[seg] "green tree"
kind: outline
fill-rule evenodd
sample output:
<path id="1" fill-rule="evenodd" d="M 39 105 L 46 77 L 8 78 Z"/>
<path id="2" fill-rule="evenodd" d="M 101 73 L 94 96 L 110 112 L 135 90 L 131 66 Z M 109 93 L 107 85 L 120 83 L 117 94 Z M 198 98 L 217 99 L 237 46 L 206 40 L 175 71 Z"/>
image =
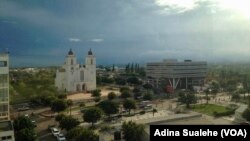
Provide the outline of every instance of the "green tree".
<path id="1" fill-rule="evenodd" d="M 92 126 L 95 125 L 93 124 L 100 120 L 103 114 L 103 112 L 100 108 L 94 107 L 92 108 L 90 108 L 85 111 L 83 117 L 84 121 L 89 122 L 93 123 L 92 124 Z"/>
<path id="2" fill-rule="evenodd" d="M 140 85 L 142 83 L 139 79 L 138 77 L 132 76 L 134 77 L 129 77 L 127 80 L 128 83 L 136 85 Z"/>
<path id="3" fill-rule="evenodd" d="M 81 123 L 79 121 L 71 116 L 66 116 L 63 118 L 62 119 L 59 123 L 59 126 L 62 130 L 65 129 L 68 131 L 73 128 L 79 125 Z"/>
<path id="4" fill-rule="evenodd" d="M 148 93 L 146 93 L 145 95 L 144 93 L 143 99 L 146 100 L 152 100 L 153 98 L 152 94 Z"/>
<path id="5" fill-rule="evenodd" d="M 99 137 L 93 130 L 85 129 L 84 130 L 83 129 L 78 137 L 77 136 L 75 141 L 99 141 Z"/>
<path id="6" fill-rule="evenodd" d="M 184 104 L 186 104 L 186 107 L 189 108 L 190 108 L 190 104 L 196 103 L 196 99 L 195 94 L 191 93 L 186 93 L 188 92 L 184 93 L 180 92 L 182 93 L 179 93 L 179 96 L 178 101 Z"/>
<path id="7" fill-rule="evenodd" d="M 126 90 L 122 91 L 121 96 L 120 97 L 124 99 L 131 97 L 131 95 L 130 91 L 126 91 L 128 90 L 124 91 Z"/>
<path id="8" fill-rule="evenodd" d="M 244 117 L 249 123 L 250 121 L 250 108 L 248 108 L 243 112 L 242 117 Z"/>
<path id="9" fill-rule="evenodd" d="M 153 115 L 154 118 L 154 113 L 158 112 L 156 111 L 158 110 L 154 108 L 152 111 Z"/>
<path id="10" fill-rule="evenodd" d="M 58 99 L 54 101 L 51 106 L 51 110 L 55 112 L 59 112 L 64 111 L 67 107 L 67 102 L 65 100 L 61 99 Z"/>
<path id="11" fill-rule="evenodd" d="M 244 98 L 246 98 L 245 93 L 246 95 L 247 90 L 242 88 L 238 90 L 239 94 L 243 94 Z"/>
<path id="12" fill-rule="evenodd" d="M 101 99 L 101 97 L 95 97 L 94 100 L 95 102 L 99 102 Z"/>
<path id="13" fill-rule="evenodd" d="M 209 97 L 210 89 L 206 89 L 205 91 L 206 97 L 206 104 L 208 104 L 208 101 L 211 99 Z"/>
<path id="14" fill-rule="evenodd" d="M 136 87 L 133 89 L 134 94 L 135 93 L 140 93 L 141 92 L 140 88 Z"/>
<path id="15" fill-rule="evenodd" d="M 124 122 L 122 125 L 122 130 L 124 134 L 124 139 L 127 141 L 142 141 L 142 137 L 144 132 L 144 126 L 141 124 L 137 124 L 134 122 L 130 121 L 128 122 Z"/>
<path id="16" fill-rule="evenodd" d="M 35 141 L 36 137 L 36 135 L 34 129 L 35 126 L 34 125 L 29 118 L 28 118 L 24 116 L 21 116 L 17 118 L 14 121 L 13 125 L 15 132 L 15 137 L 16 141 Z"/>
<path id="17" fill-rule="evenodd" d="M 240 99 L 240 94 L 238 93 L 233 93 L 232 95 L 232 99 L 231 97 L 232 101 L 238 102 Z"/>
<path id="18" fill-rule="evenodd" d="M 67 95 L 65 94 L 59 94 L 58 97 L 60 99 L 66 99 L 67 97 Z"/>
<path id="19" fill-rule="evenodd" d="M 120 77 L 116 77 L 118 78 L 115 78 L 115 83 L 118 85 L 126 85 L 126 80 Z"/>
<path id="20" fill-rule="evenodd" d="M 83 102 L 81 102 L 79 106 L 82 108 L 83 107 L 85 107 L 85 103 Z"/>
<path id="21" fill-rule="evenodd" d="M 52 95 L 45 95 L 47 96 L 42 96 L 40 97 L 41 101 L 41 103 L 45 106 L 49 106 L 58 98 L 56 96 Z"/>
<path id="22" fill-rule="evenodd" d="M 64 114 L 58 114 L 55 118 L 56 121 L 59 122 L 67 116 Z"/>
<path id="23" fill-rule="evenodd" d="M 93 98 L 94 97 L 100 97 L 101 95 L 101 90 L 97 89 L 95 91 L 94 89 L 91 93 Z"/>
<path id="24" fill-rule="evenodd" d="M 115 65 L 113 64 L 112 68 L 112 72 L 116 71 L 115 70 Z"/>
<path id="25" fill-rule="evenodd" d="M 24 116 L 20 116 L 14 120 L 13 126 L 15 131 L 19 131 L 26 128 L 31 129 L 35 128 L 34 127 L 34 126 L 29 118 L 28 118 Z"/>
<path id="26" fill-rule="evenodd" d="M 22 129 L 18 131 L 15 132 L 15 140 L 18 141 L 35 141 L 36 139 L 36 134 L 34 130 L 29 128 L 25 128 L 23 129 Z"/>
<path id="27" fill-rule="evenodd" d="M 98 141 L 98 135 L 92 130 L 81 127 L 76 127 L 72 129 L 67 132 L 66 137 L 67 139 L 79 141 Z"/>
<path id="28" fill-rule="evenodd" d="M 126 110 L 129 110 L 129 116 L 130 114 L 131 109 L 136 109 L 136 102 L 134 100 L 130 100 L 128 99 L 124 101 L 123 106 Z"/>
<path id="29" fill-rule="evenodd" d="M 123 91 L 130 91 L 129 87 L 121 87 L 120 90 L 121 94 Z"/>
<path id="30" fill-rule="evenodd" d="M 109 119 L 111 114 L 115 114 L 119 112 L 119 104 L 113 101 L 107 100 L 106 100 L 101 102 L 98 104 L 98 108 L 99 107 L 103 110 L 105 114 L 107 114 L 109 117 Z"/>
<path id="31" fill-rule="evenodd" d="M 220 88 L 220 86 L 218 82 L 213 81 L 213 83 L 212 81 L 210 88 L 211 86 L 211 91 L 213 94 L 217 94 L 219 92 Z"/>
<path id="32" fill-rule="evenodd" d="M 143 85 L 143 89 L 144 88 L 148 90 L 153 88 L 153 86 L 151 84 L 147 83 Z"/>
<path id="33" fill-rule="evenodd" d="M 133 74 L 134 70 L 134 63 L 132 63 L 130 72 L 132 72 Z"/>
<path id="34" fill-rule="evenodd" d="M 108 99 L 111 100 L 115 99 L 116 98 L 116 94 L 114 92 L 110 92 L 108 95 Z"/>

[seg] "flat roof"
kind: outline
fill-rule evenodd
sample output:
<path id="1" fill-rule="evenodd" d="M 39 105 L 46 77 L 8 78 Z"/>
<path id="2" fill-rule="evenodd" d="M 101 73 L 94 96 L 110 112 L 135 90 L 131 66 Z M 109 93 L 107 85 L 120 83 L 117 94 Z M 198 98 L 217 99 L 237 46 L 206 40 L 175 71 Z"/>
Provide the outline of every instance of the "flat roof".
<path id="1" fill-rule="evenodd" d="M 11 121 L 0 121 L 0 132 L 4 131 L 8 131 L 13 130 L 13 127 Z"/>

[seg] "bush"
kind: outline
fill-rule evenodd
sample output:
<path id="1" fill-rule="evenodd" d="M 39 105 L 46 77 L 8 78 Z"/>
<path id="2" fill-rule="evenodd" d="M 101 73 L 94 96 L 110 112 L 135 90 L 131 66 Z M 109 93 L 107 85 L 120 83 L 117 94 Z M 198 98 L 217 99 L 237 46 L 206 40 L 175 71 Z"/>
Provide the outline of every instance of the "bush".
<path id="1" fill-rule="evenodd" d="M 112 127 L 108 125 L 104 125 L 100 127 L 100 131 L 103 132 L 108 131 L 114 128 L 115 127 Z"/>
<path id="2" fill-rule="evenodd" d="M 223 112 L 216 112 L 216 111 L 212 114 L 216 117 L 228 116 L 231 115 L 235 113 L 235 109 L 228 109 L 227 111 Z"/>
<path id="3" fill-rule="evenodd" d="M 101 97 L 95 97 L 94 100 L 95 102 L 99 102 L 101 99 Z"/>
<path id="4" fill-rule="evenodd" d="M 243 112 L 242 116 L 248 121 L 250 121 L 250 108 L 248 108 Z"/>
<path id="5" fill-rule="evenodd" d="M 115 133 L 114 131 L 114 139 L 117 140 L 121 140 L 121 132 L 120 131 L 116 131 Z"/>
<path id="6" fill-rule="evenodd" d="M 62 94 L 58 95 L 58 98 L 61 99 L 66 99 L 67 97 L 67 95 L 65 94 Z"/>
<path id="7" fill-rule="evenodd" d="M 140 113 L 138 114 L 142 115 L 146 113 L 145 111 L 140 111 Z"/>

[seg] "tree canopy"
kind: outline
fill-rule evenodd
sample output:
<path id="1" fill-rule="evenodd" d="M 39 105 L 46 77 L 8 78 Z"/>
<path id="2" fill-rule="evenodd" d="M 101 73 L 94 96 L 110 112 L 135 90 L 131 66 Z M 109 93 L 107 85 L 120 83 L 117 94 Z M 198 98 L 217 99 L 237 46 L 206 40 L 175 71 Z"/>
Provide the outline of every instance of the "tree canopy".
<path id="1" fill-rule="evenodd" d="M 116 102 L 108 100 L 106 100 L 101 102 L 98 104 L 98 108 L 99 107 L 104 111 L 105 115 L 106 113 L 109 117 L 111 114 L 115 114 L 119 112 L 119 108 L 118 110 L 119 106 L 120 105 Z"/>
<path id="2" fill-rule="evenodd" d="M 66 100 L 62 99 L 58 99 L 54 101 L 51 105 L 51 110 L 55 112 L 60 112 L 66 109 L 68 105 L 67 104 Z"/>
<path id="3" fill-rule="evenodd" d="M 93 130 L 87 129 L 83 127 L 76 127 L 72 129 L 67 132 L 66 137 L 68 139 L 79 141 L 98 141 L 99 137 L 98 139 L 98 136 Z"/>
<path id="4" fill-rule="evenodd" d="M 141 124 L 137 124 L 134 122 L 130 121 L 128 122 L 124 122 L 122 125 L 122 130 L 124 134 L 124 137 L 126 141 L 142 141 L 142 138 L 144 130 L 144 126 Z"/>
<path id="5" fill-rule="evenodd" d="M 22 116 L 18 117 L 18 118 L 14 120 L 13 127 L 14 125 L 14 130 L 17 131 L 27 128 L 29 129 L 33 129 L 34 127 L 34 126 L 30 119 L 24 116 Z"/>
<path id="6" fill-rule="evenodd" d="M 93 124 L 100 120 L 103 114 L 103 112 L 100 108 L 96 107 L 94 107 L 92 108 L 87 109 L 84 113 L 83 116 L 84 121 L 89 122 L 93 123 L 92 124 L 93 127 Z"/>
<path id="7" fill-rule="evenodd" d="M 73 128 L 79 125 L 80 123 L 77 119 L 72 117 L 73 116 L 66 116 L 62 118 L 59 122 L 59 126 L 62 130 L 65 129 L 68 131 Z"/>
<path id="8" fill-rule="evenodd" d="M 110 92 L 108 95 L 108 99 L 111 100 L 115 99 L 116 98 L 116 94 L 114 92 Z"/>
<path id="9" fill-rule="evenodd" d="M 183 93 L 182 91 L 180 94 L 179 92 L 179 96 L 178 101 L 184 104 L 186 104 L 186 107 L 189 108 L 190 108 L 190 104 L 196 103 L 196 99 L 195 94 L 187 92 Z"/>
<path id="10" fill-rule="evenodd" d="M 95 91 L 94 89 L 91 93 L 93 98 L 94 97 L 100 97 L 101 95 L 101 90 L 97 89 Z"/>
<path id="11" fill-rule="evenodd" d="M 129 115 L 130 113 L 131 108 L 132 109 L 136 109 L 136 102 L 133 100 L 128 99 L 124 101 L 123 106 L 125 109 L 129 110 Z"/>

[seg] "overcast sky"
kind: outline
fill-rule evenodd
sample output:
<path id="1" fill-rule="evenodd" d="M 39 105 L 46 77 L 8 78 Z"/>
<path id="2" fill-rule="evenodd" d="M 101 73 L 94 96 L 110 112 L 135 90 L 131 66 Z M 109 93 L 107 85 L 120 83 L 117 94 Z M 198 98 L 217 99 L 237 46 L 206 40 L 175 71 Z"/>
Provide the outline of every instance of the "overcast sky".
<path id="1" fill-rule="evenodd" d="M 74 51 L 78 58 L 79 62 L 83 63 L 84 58 L 90 48 L 96 56 L 98 64 L 118 64 L 132 62 L 144 63 L 154 61 L 160 61 L 167 58 L 183 60 L 184 59 L 202 60 L 210 62 L 232 62 L 239 61 L 250 62 L 250 0 L 141 0 L 21 0 L 0 0 L 0 46 L 1 50 L 8 48 L 11 55 L 11 62 L 12 66 L 25 66 L 60 65 L 64 62 L 64 58 L 70 48 Z"/>

